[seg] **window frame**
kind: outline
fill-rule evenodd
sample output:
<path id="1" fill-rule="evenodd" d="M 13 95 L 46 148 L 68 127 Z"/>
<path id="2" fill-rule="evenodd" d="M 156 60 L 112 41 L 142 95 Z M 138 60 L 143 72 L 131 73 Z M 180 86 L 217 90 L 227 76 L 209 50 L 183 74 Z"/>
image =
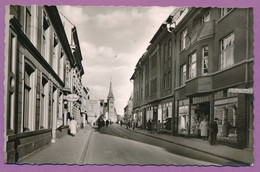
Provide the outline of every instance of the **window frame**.
<path id="1" fill-rule="evenodd" d="M 184 86 L 185 84 L 185 82 L 187 78 L 187 67 L 186 63 L 182 65 L 181 64 L 180 71 L 181 69 L 180 76 L 180 86 Z"/>
<path id="2" fill-rule="evenodd" d="M 197 75 L 197 55 L 196 51 L 192 53 L 188 56 L 189 66 L 189 79 L 195 78 Z M 193 57 L 195 57 L 195 59 L 193 62 Z M 192 68 L 195 66 L 195 69 Z"/>
<path id="3" fill-rule="evenodd" d="M 186 38 L 188 33 L 188 29 L 186 27 L 181 33 L 180 37 L 181 36 L 180 38 L 182 39 L 180 39 L 181 41 L 180 45 L 181 43 L 181 47 L 180 47 L 182 52 L 182 50 L 184 50 L 187 46 L 187 44 L 186 46 L 187 42 Z"/>
<path id="4" fill-rule="evenodd" d="M 231 33 L 229 34 L 220 40 L 220 68 L 223 69 L 227 68 L 233 65 L 234 65 L 234 45 L 235 37 L 234 33 Z M 230 57 L 231 59 L 230 63 L 231 64 L 227 63 L 227 57 L 226 55 L 228 51 L 232 51 L 231 53 L 231 57 Z M 227 43 L 228 47 L 225 47 L 225 45 L 224 41 L 229 39 L 230 37 L 232 45 L 228 45 L 231 43 Z"/>
<path id="5" fill-rule="evenodd" d="M 202 48 L 202 56 L 201 60 L 202 58 L 202 63 L 201 67 L 202 71 L 202 75 L 208 74 L 209 72 L 209 59 L 208 61 L 209 57 L 209 49 L 208 45 L 204 46 Z M 205 56 L 205 49 L 207 46 L 207 56 Z M 204 67 L 204 62 L 206 62 L 206 68 L 205 67 L 204 69 L 205 65 Z M 205 69 L 208 71 L 206 72 L 205 73 Z M 207 61 L 204 61 L 205 60 Z"/>

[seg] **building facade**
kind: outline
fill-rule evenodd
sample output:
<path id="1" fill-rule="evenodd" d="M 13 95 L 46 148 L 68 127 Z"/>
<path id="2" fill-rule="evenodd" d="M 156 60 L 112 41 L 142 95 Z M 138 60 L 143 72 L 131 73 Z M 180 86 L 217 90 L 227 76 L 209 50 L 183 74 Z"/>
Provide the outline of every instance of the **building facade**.
<path id="1" fill-rule="evenodd" d="M 52 141 L 66 133 L 67 125 L 67 118 L 65 109 L 64 98 L 68 89 L 72 89 L 72 73 L 69 69 L 75 69 L 75 60 L 66 36 L 57 8 L 54 6 L 16 6 L 12 5 L 6 7 L 6 16 L 5 41 L 6 45 L 5 54 L 5 91 L 5 141 L 5 145 L 4 150 L 6 163 L 13 163 L 28 154 L 48 144 Z"/>
<path id="2" fill-rule="evenodd" d="M 167 107 L 169 120 L 163 123 L 166 129 L 168 121 L 172 121 L 169 128 L 173 134 L 184 135 L 192 137 L 198 137 L 200 133 L 199 123 L 205 118 L 209 123 L 218 117 L 218 125 L 219 131 L 216 139 L 221 143 L 228 144 L 235 146 L 252 148 L 253 142 L 253 95 L 231 90 L 252 90 L 253 82 L 253 10 L 249 8 L 248 9 L 228 8 L 183 8 L 173 12 L 157 32 L 150 43 L 147 51 L 137 64 L 133 77 L 134 83 L 134 109 L 138 111 L 148 105 L 146 102 L 142 104 L 142 99 L 149 100 L 148 106 L 152 103 L 151 100 L 155 98 L 155 106 L 146 111 L 146 120 L 154 118 L 158 120 L 161 119 L 161 111 L 164 120 L 164 107 Z M 153 50 L 155 45 L 159 51 L 157 55 L 156 64 L 153 60 Z M 229 123 L 232 126 L 227 135 L 224 131 L 225 123 Z M 158 39 L 158 45 L 153 42 L 159 34 L 163 40 Z M 168 75 L 170 85 L 167 85 L 167 73 Z M 166 52 L 167 46 L 170 46 L 170 51 Z M 154 65 L 158 71 L 153 73 Z M 165 106 L 161 101 L 166 101 L 169 99 Z M 171 39 L 171 43 L 166 44 L 164 43 Z M 172 58 L 169 62 L 165 59 Z M 164 31 L 167 36 L 163 37 Z M 156 83 L 156 87 L 152 84 Z M 148 62 L 145 63 L 146 58 Z"/>

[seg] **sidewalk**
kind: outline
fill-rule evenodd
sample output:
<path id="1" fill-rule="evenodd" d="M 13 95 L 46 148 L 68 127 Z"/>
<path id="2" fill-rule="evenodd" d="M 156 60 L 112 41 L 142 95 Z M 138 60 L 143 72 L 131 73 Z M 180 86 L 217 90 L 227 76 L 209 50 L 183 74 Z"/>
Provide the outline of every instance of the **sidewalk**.
<path id="1" fill-rule="evenodd" d="M 179 145 L 196 150 L 198 150 L 212 155 L 231 160 L 232 161 L 236 161 L 241 162 L 247 164 L 251 164 L 254 162 L 253 151 L 254 150 L 240 149 L 233 148 L 223 145 L 219 145 L 219 144 L 211 146 L 208 141 L 196 138 L 187 138 L 179 136 L 176 136 L 164 134 L 157 134 L 156 132 L 153 134 L 147 134 L 149 133 L 145 130 L 141 130 L 137 129 L 134 130 L 130 129 L 130 131 L 156 138 L 163 140 Z"/>
<path id="2" fill-rule="evenodd" d="M 51 143 L 45 147 L 35 152 L 24 158 L 20 159 L 17 163 L 18 164 L 82 164 L 83 162 L 84 156 L 87 150 L 87 145 L 89 141 L 92 131 L 91 127 L 87 125 L 84 129 L 79 129 L 78 133 L 74 137 L 69 135 L 66 135 L 56 140 L 56 143 Z"/>

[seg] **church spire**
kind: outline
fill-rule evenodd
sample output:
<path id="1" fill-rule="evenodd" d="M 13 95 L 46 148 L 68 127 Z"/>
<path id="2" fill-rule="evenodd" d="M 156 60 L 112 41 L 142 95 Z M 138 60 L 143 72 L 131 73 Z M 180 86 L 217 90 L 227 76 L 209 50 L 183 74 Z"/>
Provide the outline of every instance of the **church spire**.
<path id="1" fill-rule="evenodd" d="M 110 79 L 110 85 L 109 89 L 108 100 L 110 98 L 114 98 L 112 89 L 112 85 L 111 78 Z"/>

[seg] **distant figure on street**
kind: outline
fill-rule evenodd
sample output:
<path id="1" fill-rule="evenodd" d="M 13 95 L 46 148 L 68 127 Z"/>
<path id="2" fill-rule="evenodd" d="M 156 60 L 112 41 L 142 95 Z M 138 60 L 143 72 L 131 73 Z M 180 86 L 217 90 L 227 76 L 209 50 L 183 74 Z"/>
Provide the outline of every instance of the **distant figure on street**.
<path id="1" fill-rule="evenodd" d="M 206 119 L 205 117 L 203 121 L 202 120 L 200 124 L 201 136 L 203 140 L 207 140 L 208 139 L 208 135 L 209 125 L 207 120 Z"/>
<path id="2" fill-rule="evenodd" d="M 127 124 L 127 129 L 131 128 L 130 127 L 130 121 L 128 121 Z"/>
<path id="3" fill-rule="evenodd" d="M 101 129 L 103 124 L 102 125 L 102 120 L 100 119 L 98 119 L 97 123 L 99 131 Z"/>
<path id="4" fill-rule="evenodd" d="M 108 118 L 106 121 L 106 127 L 108 127 L 109 123 Z"/>
<path id="5" fill-rule="evenodd" d="M 70 129 L 70 133 L 73 137 L 74 136 L 76 135 L 77 127 L 77 123 L 75 119 L 74 118 L 73 116 L 72 119 L 70 122 L 69 129 Z"/>
<path id="6" fill-rule="evenodd" d="M 223 132 L 225 139 L 228 139 L 229 132 L 231 128 L 231 127 L 230 123 L 229 123 L 227 118 L 225 118 L 222 130 L 223 130 Z"/>
<path id="7" fill-rule="evenodd" d="M 132 124 L 132 128 L 134 131 L 135 127 L 135 121 L 133 119 Z"/>
<path id="8" fill-rule="evenodd" d="M 123 122 L 122 119 L 120 122 L 120 126 L 122 126 Z"/>
<path id="9" fill-rule="evenodd" d="M 210 145 L 212 145 L 216 144 L 216 139 L 218 131 L 218 123 L 217 125 L 218 118 L 215 118 L 214 121 L 211 122 L 210 127 Z"/>
<path id="10" fill-rule="evenodd" d="M 160 134 L 161 130 L 161 125 L 162 125 L 160 121 L 161 120 L 158 120 L 157 125 L 157 133 Z"/>
<path id="11" fill-rule="evenodd" d="M 147 125 L 148 133 L 151 133 L 152 128 L 152 124 L 150 120 L 149 119 Z"/>

